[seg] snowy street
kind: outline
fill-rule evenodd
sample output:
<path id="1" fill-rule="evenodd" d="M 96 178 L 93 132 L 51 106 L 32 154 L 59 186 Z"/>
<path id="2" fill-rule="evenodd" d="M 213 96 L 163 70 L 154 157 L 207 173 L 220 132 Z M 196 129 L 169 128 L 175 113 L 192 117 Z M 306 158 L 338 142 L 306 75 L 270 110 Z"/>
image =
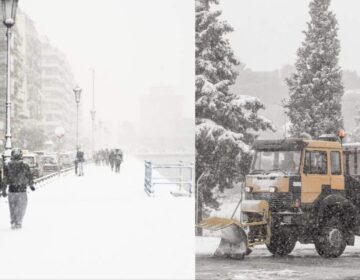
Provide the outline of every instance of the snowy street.
<path id="1" fill-rule="evenodd" d="M 85 177 L 78 177 L 71 173 L 54 180 L 49 184 L 28 195 L 29 202 L 22 229 L 14 232 L 10 228 L 8 203 L 4 198 L 0 198 L 0 279 L 8 279 L 30 278 L 35 279 L 63 278 L 100 279 L 193 279 L 195 272 L 193 226 L 194 201 L 190 197 L 174 197 L 165 189 L 155 189 L 155 198 L 149 198 L 144 191 L 144 169 L 143 162 L 128 157 L 122 165 L 120 174 L 112 173 L 109 167 L 85 166 Z"/>
<path id="2" fill-rule="evenodd" d="M 214 257 L 213 254 L 219 243 L 220 238 L 214 237 L 197 237 L 196 242 L 196 279 L 210 279 L 259 280 L 273 280 L 302 279 L 314 280 L 335 279 L 359 279 L 360 238 L 356 237 L 355 246 L 348 246 L 341 257 L 334 259 L 326 259 L 322 258 L 317 254 L 313 245 L 303 245 L 297 244 L 293 252 L 288 257 L 273 257 L 268 251 L 265 246 L 258 246 L 254 248 L 252 253 L 248 256 L 243 261 Z"/>

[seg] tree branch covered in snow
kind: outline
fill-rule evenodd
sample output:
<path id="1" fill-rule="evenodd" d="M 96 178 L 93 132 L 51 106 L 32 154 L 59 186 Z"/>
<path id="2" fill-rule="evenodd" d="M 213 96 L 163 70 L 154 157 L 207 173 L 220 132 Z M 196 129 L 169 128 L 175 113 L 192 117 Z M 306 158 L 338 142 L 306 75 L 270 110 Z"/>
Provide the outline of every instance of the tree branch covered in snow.
<path id="1" fill-rule="evenodd" d="M 228 40 L 225 35 L 233 31 L 232 27 L 227 23 L 217 18 L 221 15 L 221 11 L 214 11 L 210 8 L 210 4 L 218 4 L 218 1 L 210 0 L 196 0 L 196 99 L 195 103 L 196 109 L 196 172 L 197 179 L 203 174 L 199 188 L 201 197 L 206 206 L 217 208 L 219 204 L 213 194 L 214 188 L 222 191 L 226 188 L 231 188 L 237 182 L 243 179 L 249 168 L 251 157 L 251 145 L 257 136 L 254 132 L 273 128 L 270 121 L 257 114 L 259 110 L 264 109 L 264 105 L 256 97 L 237 95 L 229 91 L 229 86 L 235 83 L 238 74 L 233 68 L 240 63 L 235 56 Z"/>

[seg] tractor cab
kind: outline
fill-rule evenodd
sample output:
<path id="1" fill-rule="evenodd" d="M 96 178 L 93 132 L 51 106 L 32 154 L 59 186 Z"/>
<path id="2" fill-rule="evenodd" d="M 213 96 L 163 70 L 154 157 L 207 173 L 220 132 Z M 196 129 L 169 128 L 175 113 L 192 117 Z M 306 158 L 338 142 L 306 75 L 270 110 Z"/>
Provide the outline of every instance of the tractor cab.
<path id="1" fill-rule="evenodd" d="M 319 196 L 323 191 L 344 190 L 344 178 L 342 164 L 342 148 L 340 142 L 321 140 L 285 139 L 283 140 L 264 140 L 256 141 L 254 145 L 255 153 L 251 169 L 249 174 L 246 178 L 245 191 L 247 200 L 268 200 L 271 212 L 295 210 L 303 206 L 311 205 Z"/>

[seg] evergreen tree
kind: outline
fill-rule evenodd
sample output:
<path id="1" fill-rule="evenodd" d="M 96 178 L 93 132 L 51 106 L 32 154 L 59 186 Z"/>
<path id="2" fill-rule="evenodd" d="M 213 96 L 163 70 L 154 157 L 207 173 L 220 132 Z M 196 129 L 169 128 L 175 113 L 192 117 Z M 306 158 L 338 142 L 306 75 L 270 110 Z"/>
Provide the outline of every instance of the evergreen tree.
<path id="1" fill-rule="evenodd" d="M 335 15 L 329 10 L 330 0 L 314 0 L 309 4 L 311 20 L 308 24 L 308 29 L 305 33 L 305 39 L 297 53 L 298 57 L 296 63 L 296 72 L 286 81 L 289 88 L 290 96 L 289 100 L 284 104 L 287 110 L 287 114 L 292 124 L 290 133 L 294 136 L 299 136 L 300 132 L 308 132 L 311 136 L 316 137 L 322 134 L 332 134 L 337 133 L 339 129 L 343 127 L 343 119 L 341 111 L 341 99 L 343 95 L 342 73 L 338 63 L 338 58 L 340 50 L 340 44 L 337 37 L 338 25 Z"/>
<path id="2" fill-rule="evenodd" d="M 214 11 L 210 8 L 210 4 L 218 4 L 218 0 L 196 0 L 196 99 L 195 103 L 196 109 L 196 179 L 198 183 L 199 203 L 196 208 L 201 210 L 198 214 L 198 219 L 201 220 L 203 202 L 208 207 L 216 208 L 220 205 L 214 196 L 215 189 L 222 191 L 226 188 L 230 188 L 246 174 L 250 164 L 251 152 L 249 147 L 256 137 L 255 132 L 273 127 L 269 121 L 258 115 L 258 111 L 264 108 L 263 104 L 256 98 L 248 96 L 235 95 L 229 91 L 229 86 L 235 83 L 237 73 L 233 67 L 239 64 L 225 35 L 233 30 L 225 21 L 219 21 L 220 11 Z"/>

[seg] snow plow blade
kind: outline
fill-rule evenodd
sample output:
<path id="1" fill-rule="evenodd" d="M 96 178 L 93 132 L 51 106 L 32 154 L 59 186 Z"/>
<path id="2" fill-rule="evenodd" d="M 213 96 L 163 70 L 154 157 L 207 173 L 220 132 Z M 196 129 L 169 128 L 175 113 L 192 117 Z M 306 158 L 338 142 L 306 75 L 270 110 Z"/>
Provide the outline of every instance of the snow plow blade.
<path id="1" fill-rule="evenodd" d="M 250 254 L 251 250 L 249 247 L 259 244 L 264 244 L 271 233 L 268 231 L 266 235 L 256 240 L 256 242 L 249 242 L 247 233 L 244 228 L 248 228 L 254 226 L 269 226 L 269 209 L 267 201 L 261 200 L 255 201 L 244 201 L 241 206 L 241 211 L 245 213 L 258 213 L 263 218 L 260 220 L 248 222 L 243 224 L 239 221 L 234 219 L 221 218 L 217 217 L 212 217 L 201 222 L 198 226 L 204 229 L 214 231 L 221 230 L 221 240 L 219 246 L 216 250 L 214 255 L 228 257 L 236 259 L 244 259 L 244 256 Z"/>
<path id="2" fill-rule="evenodd" d="M 228 257 L 236 259 L 243 259 L 245 255 L 250 253 L 251 251 L 248 247 L 247 236 L 239 221 L 225 218 L 212 217 L 208 219 L 201 222 L 199 226 L 205 229 L 214 231 L 221 230 L 221 240 L 219 245 L 214 254 L 215 256 Z"/>

